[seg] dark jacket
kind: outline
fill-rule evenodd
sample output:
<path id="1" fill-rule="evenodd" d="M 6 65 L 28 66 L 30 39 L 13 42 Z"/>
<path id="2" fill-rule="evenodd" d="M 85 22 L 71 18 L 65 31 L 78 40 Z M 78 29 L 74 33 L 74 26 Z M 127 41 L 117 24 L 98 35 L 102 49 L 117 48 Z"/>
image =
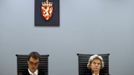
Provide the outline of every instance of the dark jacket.
<path id="1" fill-rule="evenodd" d="M 90 69 L 86 69 L 85 74 L 86 75 L 92 75 L 92 73 Z M 104 74 L 100 71 L 99 75 L 106 75 Z"/>
<path id="2" fill-rule="evenodd" d="M 30 75 L 27 69 L 23 71 L 21 71 L 23 72 L 18 75 Z M 39 70 L 38 73 L 38 75 L 45 75 L 45 72 Z"/>

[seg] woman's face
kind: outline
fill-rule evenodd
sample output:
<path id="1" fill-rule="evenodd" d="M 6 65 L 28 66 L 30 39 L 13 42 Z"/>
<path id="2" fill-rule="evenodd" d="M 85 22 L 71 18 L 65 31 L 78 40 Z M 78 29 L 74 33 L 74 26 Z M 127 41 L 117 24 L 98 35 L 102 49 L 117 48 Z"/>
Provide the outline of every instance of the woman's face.
<path id="1" fill-rule="evenodd" d="M 91 62 L 90 67 L 93 72 L 99 72 L 101 68 L 101 60 L 97 59 L 95 59 Z"/>

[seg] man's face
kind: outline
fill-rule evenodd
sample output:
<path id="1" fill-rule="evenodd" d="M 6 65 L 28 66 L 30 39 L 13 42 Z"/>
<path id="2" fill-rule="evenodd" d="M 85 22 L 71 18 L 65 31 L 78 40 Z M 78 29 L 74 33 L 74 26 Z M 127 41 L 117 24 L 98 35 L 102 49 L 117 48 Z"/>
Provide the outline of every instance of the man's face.
<path id="1" fill-rule="evenodd" d="M 101 68 L 101 61 L 98 59 L 94 59 L 91 64 L 90 67 L 93 72 L 99 72 Z"/>
<path id="2" fill-rule="evenodd" d="M 37 59 L 30 57 L 31 58 L 27 61 L 29 70 L 32 72 L 35 72 L 37 70 L 39 63 L 39 59 Z"/>

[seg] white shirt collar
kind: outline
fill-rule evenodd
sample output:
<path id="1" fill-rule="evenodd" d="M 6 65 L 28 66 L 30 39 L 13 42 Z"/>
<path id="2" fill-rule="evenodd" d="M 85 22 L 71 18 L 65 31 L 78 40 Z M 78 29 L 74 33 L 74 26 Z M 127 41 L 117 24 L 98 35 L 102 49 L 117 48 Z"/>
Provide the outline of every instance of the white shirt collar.
<path id="1" fill-rule="evenodd" d="M 38 75 L 38 69 L 33 73 L 28 69 L 29 74 L 32 75 Z"/>

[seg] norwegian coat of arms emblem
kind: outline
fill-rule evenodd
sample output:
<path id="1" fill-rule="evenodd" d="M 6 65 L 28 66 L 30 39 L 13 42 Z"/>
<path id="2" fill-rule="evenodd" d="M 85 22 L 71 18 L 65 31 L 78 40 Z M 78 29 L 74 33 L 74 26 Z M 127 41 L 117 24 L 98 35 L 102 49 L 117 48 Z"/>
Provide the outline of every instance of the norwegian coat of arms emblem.
<path id="1" fill-rule="evenodd" d="M 49 0 L 45 0 L 47 1 L 42 2 L 41 9 L 41 14 L 43 18 L 47 21 L 51 19 L 53 15 L 53 3 L 48 1 Z"/>

